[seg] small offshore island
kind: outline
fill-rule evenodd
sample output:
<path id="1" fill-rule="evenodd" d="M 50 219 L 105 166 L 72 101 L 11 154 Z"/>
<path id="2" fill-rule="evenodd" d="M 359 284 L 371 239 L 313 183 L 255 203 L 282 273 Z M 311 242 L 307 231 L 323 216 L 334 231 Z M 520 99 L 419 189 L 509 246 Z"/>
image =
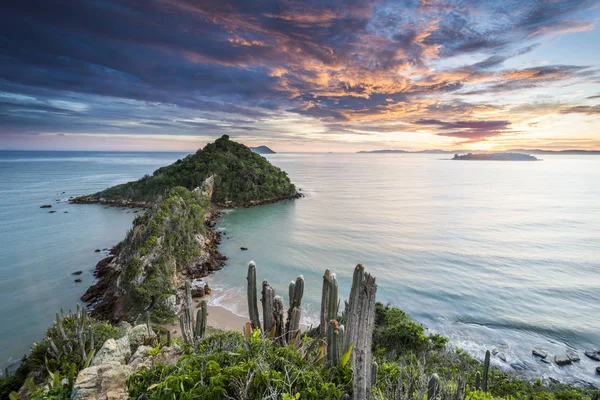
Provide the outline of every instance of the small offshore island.
<path id="1" fill-rule="evenodd" d="M 462 160 L 503 161 L 541 161 L 541 160 L 531 155 L 519 153 L 513 153 L 509 152 L 507 153 L 470 153 L 462 155 L 456 154 L 454 155 L 453 160 Z"/>
<path id="2" fill-rule="evenodd" d="M 499 355 L 494 348 L 487 351 L 483 362 L 449 345 L 447 338 L 427 330 L 395 306 L 376 303 L 376 281 L 360 263 L 355 269 L 348 301 L 340 304 L 336 275 L 325 269 L 322 282 L 321 324 L 304 331 L 300 327 L 305 279 L 299 275 L 290 285 L 286 303 L 266 280 L 257 285 L 257 266 L 250 261 L 247 271 L 248 322 L 239 324 L 242 332 L 213 330 L 205 297 L 212 289 L 195 283 L 205 276 L 224 267 L 227 259 L 217 251 L 222 234 L 213 230 L 222 208 L 250 207 L 302 197 L 286 173 L 249 148 L 224 136 L 202 149 L 139 180 L 112 187 L 97 193 L 72 199 L 72 203 L 147 208 L 144 214 L 137 217 L 125 238 L 95 268 L 96 283 L 82 296 L 89 309 L 78 307 L 76 312 L 60 312 L 42 340 L 34 344 L 15 372 L 7 371 L 0 381 L 0 398 L 47 400 L 86 399 L 92 400 L 143 399 L 407 399 L 438 400 L 549 399 L 598 399 L 600 392 L 587 381 L 577 385 L 563 384 L 552 378 L 543 380 L 517 375 L 524 365 L 511 365 L 514 371 L 507 372 L 491 364 Z M 532 348 L 532 362 L 556 363 L 557 367 L 580 361 L 577 354 L 554 354 Z M 600 362 L 600 350 L 590 350 L 584 355 Z"/>

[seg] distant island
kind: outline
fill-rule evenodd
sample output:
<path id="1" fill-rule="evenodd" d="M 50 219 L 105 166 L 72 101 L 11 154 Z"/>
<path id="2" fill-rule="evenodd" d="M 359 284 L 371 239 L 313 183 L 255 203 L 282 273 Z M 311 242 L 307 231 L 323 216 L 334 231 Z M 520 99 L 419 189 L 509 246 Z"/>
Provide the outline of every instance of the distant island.
<path id="1" fill-rule="evenodd" d="M 449 151 L 437 149 L 426 150 L 416 151 L 412 151 L 400 150 L 390 149 L 388 150 L 383 150 L 361 151 L 356 152 L 358 153 L 363 153 L 392 154 L 400 154 L 404 153 L 417 154 L 451 154 L 457 151 Z"/>
<path id="2" fill-rule="evenodd" d="M 264 146 L 250 147 L 250 148 L 252 152 L 259 154 L 275 154 L 277 153 L 268 147 L 263 145 Z"/>
<path id="3" fill-rule="evenodd" d="M 526 149 L 511 149 L 506 151 L 509 153 L 517 153 L 540 154 L 570 155 L 600 155 L 600 150 L 579 150 L 575 149 L 559 150 Z M 356 153 L 365 153 L 367 154 L 371 153 L 380 154 L 451 154 L 453 153 L 464 154 L 468 153 L 468 150 L 447 150 L 435 149 L 415 151 L 410 151 L 398 149 L 380 149 L 382 150 L 363 151 L 359 151 Z M 503 154 L 501 153 L 486 153 L 489 154 Z M 479 154 L 485 154 L 484 152 Z"/>
<path id="4" fill-rule="evenodd" d="M 481 160 L 504 161 L 539 161 L 539 159 L 533 156 L 527 154 L 517 153 L 483 153 L 479 154 L 470 153 L 463 155 L 455 154 L 452 160 Z"/>

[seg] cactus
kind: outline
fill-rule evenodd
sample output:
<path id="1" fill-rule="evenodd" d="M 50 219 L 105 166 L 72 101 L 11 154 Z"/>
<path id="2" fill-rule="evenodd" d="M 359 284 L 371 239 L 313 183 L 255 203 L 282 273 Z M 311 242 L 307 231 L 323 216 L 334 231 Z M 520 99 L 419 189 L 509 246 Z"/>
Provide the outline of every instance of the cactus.
<path id="1" fill-rule="evenodd" d="M 332 320 L 328 323 L 327 338 L 327 358 L 329 365 L 333 366 L 337 366 L 339 363 L 339 326 L 337 320 Z"/>
<path id="2" fill-rule="evenodd" d="M 206 329 L 207 317 L 208 313 L 207 312 L 207 303 L 203 299 L 200 309 L 198 309 L 197 313 L 196 328 L 194 333 L 196 338 L 204 338 Z"/>
<path id="3" fill-rule="evenodd" d="M 323 278 L 322 292 L 321 309 L 320 319 L 319 336 L 320 338 L 324 338 L 327 333 L 328 329 L 328 324 L 331 319 L 329 316 L 329 306 L 328 306 L 330 294 L 330 277 L 331 273 L 329 269 L 326 269 Z"/>
<path id="4" fill-rule="evenodd" d="M 258 310 L 257 299 L 256 274 L 256 265 L 252 260 L 248 265 L 248 272 L 247 279 L 248 283 L 247 288 L 247 292 L 248 308 L 249 312 L 250 320 L 254 328 L 260 329 L 261 328 Z"/>
<path id="5" fill-rule="evenodd" d="M 353 345 L 351 356 L 352 364 L 352 368 L 354 372 L 353 389 L 353 396 L 355 400 L 368 398 L 370 394 L 371 382 L 371 355 L 372 335 L 374 326 L 375 310 L 375 303 L 377 286 L 374 277 L 364 271 L 364 265 L 358 264 L 355 268 L 351 292 L 348 303 L 346 306 L 347 328 L 344 340 L 344 352 L 348 351 L 351 345 Z"/>
<path id="6" fill-rule="evenodd" d="M 261 301 L 263 309 L 263 325 L 266 336 L 270 333 L 273 327 L 274 323 L 273 312 L 275 293 L 275 289 L 271 287 L 272 286 L 265 279 L 262 284 L 262 296 Z"/>
<path id="7" fill-rule="evenodd" d="M 483 367 L 483 371 L 482 388 L 483 391 L 486 392 L 488 391 L 488 377 L 490 362 L 490 352 L 491 351 L 487 350 L 485 356 Z"/>
<path id="8" fill-rule="evenodd" d="M 478 370 L 476 373 L 475 380 L 475 390 L 478 391 L 481 389 L 481 374 Z"/>
<path id="9" fill-rule="evenodd" d="M 329 289 L 328 312 L 328 316 L 329 320 L 337 320 L 338 308 L 338 283 L 336 277 L 334 273 L 330 274 L 329 283 L 330 291 Z"/>
<path id="10" fill-rule="evenodd" d="M 428 396 L 428 400 L 431 400 L 438 399 L 440 395 L 440 390 L 441 388 L 439 376 L 435 373 L 433 374 L 432 374 L 428 382 L 428 392 L 427 390 Z"/>
<path id="11" fill-rule="evenodd" d="M 463 400 L 464 398 L 465 391 L 466 385 L 466 380 L 463 376 L 459 376 L 457 380 L 457 387 L 456 392 L 454 398 L 454 400 Z"/>
<path id="12" fill-rule="evenodd" d="M 186 298 L 188 302 L 187 307 L 185 308 L 180 316 L 180 325 L 183 339 L 187 343 L 194 345 L 201 339 L 204 337 L 207 320 L 207 305 L 206 301 L 202 301 L 201 306 L 198 310 L 196 316 L 196 321 L 194 321 L 193 310 L 193 304 L 191 301 L 191 286 L 189 281 L 186 281 Z M 168 334 L 168 340 L 170 345 L 170 334 Z"/>
<path id="13" fill-rule="evenodd" d="M 166 337 L 167 335 L 167 339 L 166 346 L 169 347 L 171 346 L 171 334 L 170 330 L 167 330 Z"/>
<path id="14" fill-rule="evenodd" d="M 371 382 L 371 387 L 375 386 L 377 381 L 378 365 L 376 361 L 374 361 L 371 366 L 371 379 L 370 384 Z"/>
<path id="15" fill-rule="evenodd" d="M 289 344 L 292 340 L 300 331 L 301 303 L 304 290 L 304 279 L 302 275 L 297 277 L 296 282 L 291 282 L 289 287 L 290 295 L 288 314 L 287 321 L 285 326 L 286 338 Z"/>
<path id="16" fill-rule="evenodd" d="M 284 304 L 283 300 L 281 296 L 274 296 L 273 312 L 273 316 L 275 328 L 275 343 L 280 346 L 284 346 L 286 343 L 284 320 Z"/>

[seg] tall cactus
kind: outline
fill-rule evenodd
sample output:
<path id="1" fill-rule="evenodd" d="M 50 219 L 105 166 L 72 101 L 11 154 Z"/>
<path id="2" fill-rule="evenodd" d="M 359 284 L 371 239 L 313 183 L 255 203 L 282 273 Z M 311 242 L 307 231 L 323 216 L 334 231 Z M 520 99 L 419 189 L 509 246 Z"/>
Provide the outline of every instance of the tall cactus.
<path id="1" fill-rule="evenodd" d="M 332 273 L 329 278 L 329 284 L 330 288 L 329 292 L 328 309 L 328 320 L 337 320 L 338 308 L 338 283 L 336 277 L 336 275 Z"/>
<path id="2" fill-rule="evenodd" d="M 326 269 L 323 277 L 322 294 L 321 307 L 320 322 L 319 333 L 319 337 L 323 338 L 326 336 L 328 329 L 328 324 L 331 319 L 329 316 L 329 308 L 328 306 L 330 294 L 330 277 L 331 273 L 329 269 Z"/>
<path id="3" fill-rule="evenodd" d="M 435 373 L 434 372 L 429 379 L 428 384 L 428 400 L 436 400 L 440 398 L 441 387 L 440 382 L 439 376 Z"/>
<path id="4" fill-rule="evenodd" d="M 301 303 L 304 291 L 304 279 L 302 275 L 297 277 L 295 282 L 291 282 L 289 287 L 290 295 L 288 314 L 286 325 L 286 330 L 287 342 L 291 343 L 292 339 L 300 332 Z"/>
<path id="5" fill-rule="evenodd" d="M 487 350 L 485 356 L 483 367 L 483 373 L 482 390 L 485 392 L 489 391 L 488 390 L 488 378 L 490 362 L 490 352 L 491 351 Z"/>
<path id="6" fill-rule="evenodd" d="M 258 310 L 257 297 L 256 274 L 256 264 L 252 261 L 248 264 L 247 287 L 247 295 L 249 314 L 250 320 L 254 328 L 261 329 L 261 327 Z"/>
<path id="7" fill-rule="evenodd" d="M 366 273 L 362 264 L 358 264 L 355 268 L 352 286 L 347 308 L 347 329 L 344 342 L 344 351 L 347 351 L 352 343 L 353 347 L 351 355 L 352 367 L 354 372 L 353 391 L 354 400 L 361 400 L 369 397 L 371 385 L 371 354 L 372 336 L 374 325 L 376 292 L 377 288 L 374 277 Z"/>
<path id="8" fill-rule="evenodd" d="M 373 361 L 373 362 L 371 366 L 371 382 L 370 380 L 371 387 L 375 386 L 377 381 L 378 367 L 378 365 L 376 361 Z"/>
<path id="9" fill-rule="evenodd" d="M 282 346 L 286 346 L 286 340 L 284 318 L 284 304 L 282 296 L 275 296 L 273 306 L 273 316 L 275 328 L 275 336 L 274 340 L 276 345 Z"/>
<path id="10" fill-rule="evenodd" d="M 481 389 L 481 374 L 478 370 L 476 373 L 475 380 L 475 390 L 478 391 Z"/>
<path id="11" fill-rule="evenodd" d="M 274 317 L 273 315 L 274 311 L 273 307 L 274 307 L 275 290 L 265 279 L 262 284 L 262 296 L 261 301 L 263 309 L 263 324 L 266 336 L 270 333 L 273 327 L 274 323 Z"/>
<path id="12" fill-rule="evenodd" d="M 327 358 L 329 365 L 333 366 L 337 366 L 339 363 L 339 326 L 337 320 L 332 320 L 328 323 L 327 338 Z"/>
<path id="13" fill-rule="evenodd" d="M 185 308 L 180 316 L 180 325 L 183 338 L 185 342 L 193 345 L 203 338 L 205 334 L 207 319 L 207 305 L 206 301 L 202 301 L 201 306 L 198 310 L 196 316 L 196 320 L 194 320 L 193 305 L 191 298 L 191 286 L 189 281 L 186 281 L 185 287 L 186 289 L 186 293 L 187 307 Z"/>

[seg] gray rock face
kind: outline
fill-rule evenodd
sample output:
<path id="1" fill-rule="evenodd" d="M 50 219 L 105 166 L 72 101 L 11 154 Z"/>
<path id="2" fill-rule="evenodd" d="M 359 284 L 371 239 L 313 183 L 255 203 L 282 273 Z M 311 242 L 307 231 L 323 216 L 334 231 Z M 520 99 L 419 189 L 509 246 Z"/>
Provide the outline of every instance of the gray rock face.
<path id="1" fill-rule="evenodd" d="M 507 361 L 507 358 L 505 353 L 498 353 L 497 356 L 499 359 L 505 362 Z"/>
<path id="2" fill-rule="evenodd" d="M 555 363 L 560 366 L 563 366 L 572 364 L 572 360 L 567 356 L 555 356 Z"/>
<path id="3" fill-rule="evenodd" d="M 181 298 L 178 295 L 174 294 L 164 299 L 164 304 L 167 308 L 172 314 L 177 315 L 181 313 L 182 307 L 183 306 Z"/>
<path id="4" fill-rule="evenodd" d="M 131 355 L 129 338 L 127 335 L 117 340 L 110 339 L 105 342 L 92 361 L 90 366 L 100 366 L 98 365 L 113 363 L 121 365 L 126 364 Z"/>
<path id="5" fill-rule="evenodd" d="M 541 358 L 544 359 L 547 357 L 547 351 L 538 348 L 534 348 L 532 351 L 532 353 L 533 355 Z"/>
<path id="6" fill-rule="evenodd" d="M 600 367 L 596 367 L 596 374 L 600 375 Z"/>

